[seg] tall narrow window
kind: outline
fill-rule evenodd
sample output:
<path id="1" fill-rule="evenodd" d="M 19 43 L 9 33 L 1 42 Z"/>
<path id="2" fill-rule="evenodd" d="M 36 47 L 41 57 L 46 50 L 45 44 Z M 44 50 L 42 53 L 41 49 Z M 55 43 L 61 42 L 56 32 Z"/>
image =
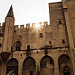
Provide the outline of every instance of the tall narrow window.
<path id="1" fill-rule="evenodd" d="M 19 51 L 21 48 L 22 43 L 19 41 L 17 41 L 16 44 L 16 51 Z"/>
<path id="2" fill-rule="evenodd" d="M 0 47 L 2 47 L 1 43 L 0 42 Z"/>
<path id="3" fill-rule="evenodd" d="M 59 20 L 59 24 L 62 24 L 61 21 L 62 20 Z"/>
<path id="4" fill-rule="evenodd" d="M 27 49 L 30 49 L 30 45 L 27 45 Z"/>
<path id="5" fill-rule="evenodd" d="M 11 52 L 13 52 L 13 47 L 11 47 Z"/>
<path id="6" fill-rule="evenodd" d="M 53 60 L 51 58 L 50 60 L 50 64 L 53 64 Z"/>
<path id="7" fill-rule="evenodd" d="M 19 51 L 20 50 L 20 46 L 16 46 L 16 51 Z"/>
<path id="8" fill-rule="evenodd" d="M 33 75 L 33 71 L 30 71 L 30 75 Z"/>
<path id="9" fill-rule="evenodd" d="M 43 38 L 43 33 L 40 33 L 40 38 Z"/>
<path id="10" fill-rule="evenodd" d="M 51 44 L 51 41 L 49 41 L 49 44 Z"/>
<path id="11" fill-rule="evenodd" d="M 64 39 L 62 41 L 63 44 L 66 43 Z"/>
<path id="12" fill-rule="evenodd" d="M 52 47 L 52 43 L 53 42 L 49 41 L 50 47 Z"/>

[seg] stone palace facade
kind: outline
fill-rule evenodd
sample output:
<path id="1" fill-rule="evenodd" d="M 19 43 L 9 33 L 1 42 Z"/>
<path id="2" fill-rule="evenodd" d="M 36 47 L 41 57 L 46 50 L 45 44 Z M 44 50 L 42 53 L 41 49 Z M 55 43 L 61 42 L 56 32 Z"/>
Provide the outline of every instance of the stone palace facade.
<path id="1" fill-rule="evenodd" d="M 26 24 L 26 27 L 23 26 L 25 25 L 20 25 L 20 29 L 18 26 L 19 25 L 14 25 L 15 20 L 13 12 L 13 10 L 12 5 L 10 8 L 6 17 L 5 18 L 5 23 L 4 21 L 0 27 L 0 75 L 75 75 L 75 0 L 62 0 L 61 2 L 51 3 L 49 3 L 49 10 L 50 24 L 49 26 L 47 22 L 45 22 L 42 24 L 41 22 L 37 23 L 41 26 L 37 29 L 35 26 L 36 24 L 34 23 L 33 22 L 31 27 L 30 24 Z"/>

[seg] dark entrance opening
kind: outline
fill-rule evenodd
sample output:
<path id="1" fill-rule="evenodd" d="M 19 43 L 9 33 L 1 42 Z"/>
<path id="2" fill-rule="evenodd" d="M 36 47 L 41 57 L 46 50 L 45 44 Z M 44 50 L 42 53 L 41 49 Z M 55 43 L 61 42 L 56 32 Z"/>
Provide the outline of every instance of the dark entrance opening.
<path id="1" fill-rule="evenodd" d="M 15 58 L 11 58 L 8 62 L 7 64 L 7 68 L 6 75 L 18 75 L 18 62 Z"/>
<path id="2" fill-rule="evenodd" d="M 64 72 L 64 75 L 71 75 L 70 72 Z"/>
<path id="3" fill-rule="evenodd" d="M 18 66 L 7 66 L 7 74 L 12 75 L 18 75 Z"/>
<path id="4" fill-rule="evenodd" d="M 30 71 L 30 75 L 33 75 L 33 71 Z"/>
<path id="5" fill-rule="evenodd" d="M 68 66 L 66 66 L 62 69 L 64 70 L 64 75 L 71 75 L 70 72 L 70 70 Z"/>
<path id="6" fill-rule="evenodd" d="M 22 71 L 23 74 L 21 75 L 36 75 L 36 62 L 35 61 L 32 57 L 28 57 L 24 60 L 23 65 L 23 70 L 22 68 L 23 72 Z"/>

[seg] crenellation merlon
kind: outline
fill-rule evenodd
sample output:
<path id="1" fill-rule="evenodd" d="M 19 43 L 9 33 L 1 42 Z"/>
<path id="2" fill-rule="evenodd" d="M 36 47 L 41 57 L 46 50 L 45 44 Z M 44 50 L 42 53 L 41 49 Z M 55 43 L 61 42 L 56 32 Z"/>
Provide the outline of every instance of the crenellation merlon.
<path id="1" fill-rule="evenodd" d="M 44 22 L 43 23 L 45 27 L 48 25 L 48 22 L 46 21 Z"/>
<path id="2" fill-rule="evenodd" d="M 37 23 L 41 26 L 45 23 L 40 22 Z"/>
<path id="3" fill-rule="evenodd" d="M 28 23 L 27 25 L 26 23 L 26 28 L 29 29 L 30 27 L 30 23 Z"/>
<path id="4" fill-rule="evenodd" d="M 14 30 L 18 30 L 19 29 L 19 25 L 14 25 Z"/>
<path id="5" fill-rule="evenodd" d="M 32 27 L 35 27 L 35 24 L 37 23 L 32 23 Z"/>
<path id="6" fill-rule="evenodd" d="M 24 29 L 24 25 L 20 25 L 20 29 Z"/>

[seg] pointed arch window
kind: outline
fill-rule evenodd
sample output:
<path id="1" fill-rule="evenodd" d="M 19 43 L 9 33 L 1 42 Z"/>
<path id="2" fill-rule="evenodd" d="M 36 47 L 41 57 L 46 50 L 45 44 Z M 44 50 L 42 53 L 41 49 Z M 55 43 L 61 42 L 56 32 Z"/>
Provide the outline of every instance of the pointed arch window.
<path id="1" fill-rule="evenodd" d="M 17 41 L 16 44 L 16 51 L 22 50 L 21 49 L 21 45 L 23 44 L 19 41 Z"/>

